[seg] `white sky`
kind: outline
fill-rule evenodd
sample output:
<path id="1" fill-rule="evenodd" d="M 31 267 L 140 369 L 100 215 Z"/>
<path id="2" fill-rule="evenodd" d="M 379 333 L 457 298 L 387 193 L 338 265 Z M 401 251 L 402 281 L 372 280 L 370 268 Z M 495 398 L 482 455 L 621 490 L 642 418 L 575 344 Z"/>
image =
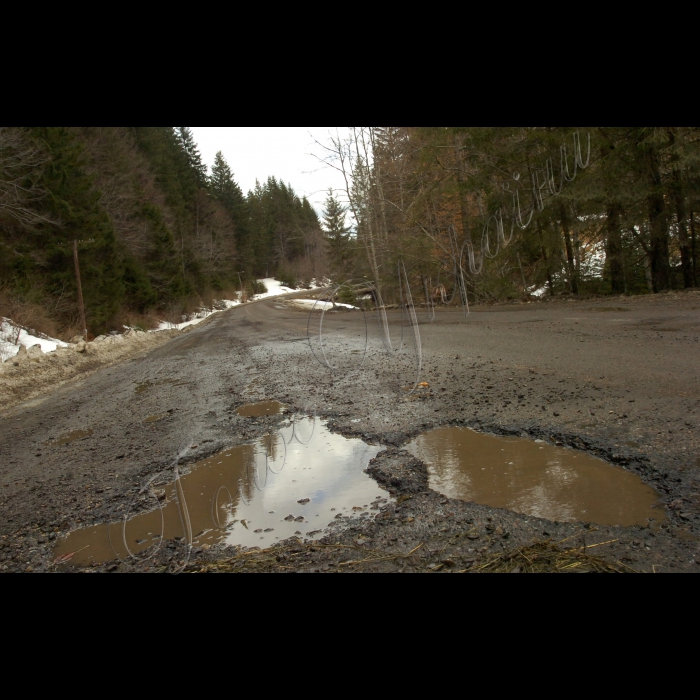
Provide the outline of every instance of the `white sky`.
<path id="1" fill-rule="evenodd" d="M 321 164 L 312 154 L 323 155 L 322 150 L 314 142 L 314 137 L 320 141 L 326 141 L 329 130 L 335 130 L 335 127 L 191 127 L 206 164 L 211 168 L 217 151 L 221 150 L 233 171 L 236 180 L 245 193 L 254 188 L 256 179 L 263 182 L 271 175 L 290 184 L 299 196 L 306 196 L 320 214 L 326 198 L 327 188 L 344 189 L 344 183 L 339 173 Z"/>

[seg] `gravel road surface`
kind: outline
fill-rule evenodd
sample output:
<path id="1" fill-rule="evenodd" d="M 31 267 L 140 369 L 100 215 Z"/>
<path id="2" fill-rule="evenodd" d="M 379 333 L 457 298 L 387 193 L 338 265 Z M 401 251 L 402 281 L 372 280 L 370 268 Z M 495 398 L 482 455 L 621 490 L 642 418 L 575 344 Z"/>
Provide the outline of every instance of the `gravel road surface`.
<path id="1" fill-rule="evenodd" d="M 149 476 L 171 469 L 179 452 L 181 470 L 210 455 L 269 433 L 281 417 L 243 418 L 235 409 L 264 399 L 277 400 L 294 410 L 316 412 L 334 431 L 386 447 L 369 470 L 395 497 L 372 519 L 350 523 L 313 546 L 298 544 L 266 558 L 233 559 L 241 552 L 221 547 L 195 551 L 188 559 L 187 570 L 211 570 L 228 560 L 232 570 L 307 571 L 464 571 L 478 569 L 481 560 L 544 540 L 611 544 L 596 548 L 596 557 L 641 572 L 700 572 L 700 292 L 647 297 L 544 302 L 476 308 L 468 319 L 456 311 L 439 311 L 433 324 L 419 309 L 423 388 L 411 394 L 418 359 L 408 328 L 404 352 L 392 357 L 381 350 L 375 321 L 369 319 L 369 354 L 360 370 L 366 319 L 359 311 L 327 315 L 326 349 L 337 371 L 331 372 L 317 361 L 307 344 L 308 313 L 283 299 L 264 300 L 222 313 L 144 356 L 102 370 L 0 414 L 0 571 L 54 571 L 55 543 L 75 529 L 108 521 L 128 502 L 138 510 L 153 507 L 138 491 Z M 556 523 L 445 498 L 429 489 L 425 467 L 403 451 L 409 440 L 430 428 L 449 425 L 467 426 L 496 434 L 526 436 L 581 449 L 632 471 L 658 491 L 669 515 L 664 527 L 619 528 Z M 183 556 L 174 544 L 146 564 L 114 563 L 91 570 L 165 570 Z M 389 315 L 397 339 L 400 314 L 393 310 Z"/>

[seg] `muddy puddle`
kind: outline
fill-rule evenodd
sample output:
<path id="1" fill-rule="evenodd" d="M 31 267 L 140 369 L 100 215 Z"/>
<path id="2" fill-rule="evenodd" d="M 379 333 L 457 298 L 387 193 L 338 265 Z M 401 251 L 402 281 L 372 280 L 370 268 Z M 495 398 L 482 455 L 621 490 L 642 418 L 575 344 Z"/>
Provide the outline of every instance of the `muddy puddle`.
<path id="1" fill-rule="evenodd" d="M 364 471 L 381 449 L 357 440 L 332 434 L 321 420 L 314 418 L 292 419 L 277 432 L 252 444 L 239 446 L 200 462 L 178 482 L 154 482 L 147 497 L 152 505 L 152 512 L 130 517 L 131 504 L 123 503 L 115 514 L 113 524 L 83 529 L 70 534 L 55 550 L 55 559 L 65 564 L 81 566 L 127 558 L 129 553 L 136 555 L 153 546 L 180 538 L 192 543 L 194 548 L 206 548 L 219 543 L 265 548 L 295 535 L 310 539 L 321 538 L 329 526 L 349 518 L 370 518 L 389 497 Z"/>
<path id="2" fill-rule="evenodd" d="M 89 437 L 94 434 L 94 430 L 79 430 L 64 435 L 60 437 L 57 441 L 57 445 L 67 445 Z"/>
<path id="3" fill-rule="evenodd" d="M 285 410 L 285 406 L 277 401 L 269 401 L 246 405 L 237 409 L 237 414 L 242 417 L 252 417 L 254 418 L 277 415 L 281 415 Z"/>
<path id="4" fill-rule="evenodd" d="M 651 519 L 656 525 L 666 520 L 666 515 L 655 491 L 634 474 L 584 453 L 539 442 L 517 438 L 505 438 L 481 434 L 466 428 L 446 428 L 434 430 L 416 439 L 408 449 L 429 466 L 431 487 L 446 496 L 559 522 L 585 522 L 615 526 L 648 525 Z"/>

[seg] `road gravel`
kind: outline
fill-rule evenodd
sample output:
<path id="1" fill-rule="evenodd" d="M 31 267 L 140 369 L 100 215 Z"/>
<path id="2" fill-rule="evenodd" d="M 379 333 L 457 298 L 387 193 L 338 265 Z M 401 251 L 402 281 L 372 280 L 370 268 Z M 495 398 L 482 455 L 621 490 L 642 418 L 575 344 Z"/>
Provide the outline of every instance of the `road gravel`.
<path id="1" fill-rule="evenodd" d="M 442 310 L 431 324 L 425 309 L 419 309 L 424 387 L 411 394 L 417 362 L 409 333 L 403 354 L 388 355 L 381 347 L 375 321 L 370 319 L 368 357 L 358 371 L 358 340 L 364 333 L 365 316 L 356 310 L 327 315 L 327 349 L 339 366 L 333 373 L 316 361 L 307 341 L 309 313 L 282 299 L 265 300 L 225 312 L 146 354 L 95 372 L 0 413 L 0 571 L 54 571 L 54 543 L 71 530 L 116 519 L 127 504 L 146 510 L 151 506 L 140 490 L 148 477 L 171 469 L 180 453 L 180 468 L 273 430 L 280 417 L 246 418 L 236 412 L 240 406 L 262 400 L 277 400 L 298 411 L 317 412 L 334 431 L 385 447 L 369 471 L 396 496 L 372 521 L 335 528 L 320 545 L 266 559 L 265 567 L 237 565 L 236 570 L 305 571 L 460 571 L 477 569 L 480 559 L 546 539 L 601 544 L 596 555 L 642 572 L 699 572 L 700 552 L 700 292 L 632 298 L 551 301 L 475 308 L 468 320 L 457 310 Z M 403 450 L 413 436 L 443 425 L 461 425 L 496 434 L 527 436 L 581 449 L 633 471 L 658 491 L 670 517 L 665 527 L 612 528 L 550 522 L 446 498 L 430 490 L 424 466 Z M 174 544 L 146 565 L 118 563 L 93 570 L 167 570 L 184 557 Z M 188 570 L 200 570 L 241 553 L 215 548 L 189 557 Z M 370 554 L 348 567 L 348 549 L 366 549 Z M 392 311 L 388 316 L 397 339 L 401 313 Z M 65 442 L 65 435 L 86 432 L 82 439 Z"/>

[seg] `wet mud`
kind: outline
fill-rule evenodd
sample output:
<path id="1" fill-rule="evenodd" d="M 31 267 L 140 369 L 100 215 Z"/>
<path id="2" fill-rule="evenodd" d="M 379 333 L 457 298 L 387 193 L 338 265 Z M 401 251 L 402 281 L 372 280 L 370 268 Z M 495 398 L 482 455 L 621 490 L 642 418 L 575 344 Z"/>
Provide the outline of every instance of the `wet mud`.
<path id="1" fill-rule="evenodd" d="M 438 312 L 433 323 L 420 311 L 423 385 L 412 391 L 417 358 L 408 336 L 403 352 L 389 356 L 371 343 L 366 358 L 361 346 L 365 323 L 361 313 L 337 315 L 324 346 L 334 369 L 324 368 L 308 349 L 307 315 L 265 302 L 227 311 L 143 357 L 103 370 L 34 402 L 6 411 L 0 423 L 0 571 L 344 571 L 449 572 L 477 571 L 494 558 L 537 545 L 592 553 L 615 569 L 648 572 L 700 572 L 700 294 L 646 298 L 481 307 L 466 321 L 460 313 Z M 407 450 L 412 442 L 439 428 L 471 428 L 492 436 L 543 441 L 546 445 L 599 459 L 652 490 L 667 521 L 623 526 L 585 522 L 563 523 L 564 511 L 543 517 L 517 512 L 508 497 L 493 507 L 437 491 L 428 466 Z M 207 470 L 221 479 L 214 459 L 278 433 L 291 415 L 304 413 L 325 422 L 329 435 L 356 440 L 378 452 L 363 476 L 392 497 L 383 503 L 368 496 L 352 503 L 375 517 L 328 518 L 335 506 L 313 511 L 313 505 L 265 506 L 265 490 L 256 496 L 262 518 L 238 540 L 228 540 L 229 531 L 240 533 L 241 505 L 218 487 L 235 479 L 198 484 L 196 475 Z M 177 481 L 174 464 L 193 495 L 192 538 L 166 540 L 153 558 L 145 548 L 133 558 L 79 564 L 77 540 L 64 550 L 64 541 L 109 524 L 118 531 L 127 513 L 126 544 L 137 549 L 160 537 L 159 508 L 146 485 L 152 479 L 163 509 L 177 511 L 172 486 Z M 290 413 L 243 417 L 237 411 L 244 405 L 274 399 Z M 287 540 L 280 521 L 291 515 L 306 518 Z M 95 433 L 52 449 L 60 438 L 87 427 Z M 156 518 L 142 530 L 133 529 L 139 517 Z M 599 570 L 582 558 L 572 570 Z M 136 394 L 137 384 L 169 380 Z M 212 526 L 212 503 L 223 528 Z M 72 561 L 55 563 L 62 554 L 75 554 Z M 571 507 L 581 511 L 589 507 L 576 501 Z M 558 502 L 567 494 L 555 491 Z"/>
<path id="2" fill-rule="evenodd" d="M 94 430 L 76 430 L 78 431 L 73 431 L 62 436 L 58 439 L 56 444 L 61 446 L 68 445 L 74 442 L 88 438 L 94 434 Z"/>
<path id="3" fill-rule="evenodd" d="M 276 401 L 268 401 L 254 404 L 249 404 L 237 409 L 237 413 L 239 416 L 251 418 L 258 418 L 266 416 L 281 415 L 285 409 L 284 405 Z"/>

